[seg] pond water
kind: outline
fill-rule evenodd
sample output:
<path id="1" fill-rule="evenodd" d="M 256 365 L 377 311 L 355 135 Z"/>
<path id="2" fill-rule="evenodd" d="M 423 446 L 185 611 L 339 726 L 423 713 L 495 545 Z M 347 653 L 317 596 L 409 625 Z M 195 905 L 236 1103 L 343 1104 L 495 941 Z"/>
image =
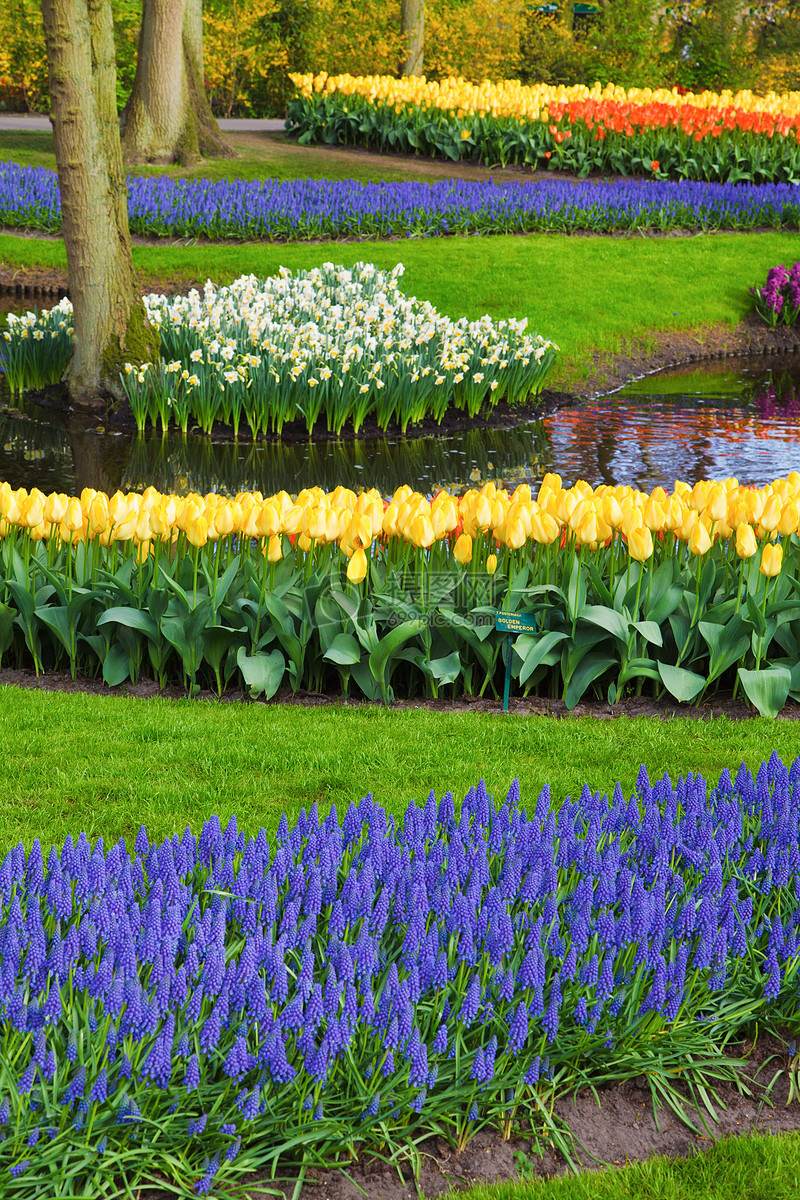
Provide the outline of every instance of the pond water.
<path id="1" fill-rule="evenodd" d="M 15 405 L 0 390 L 0 477 L 17 486 L 77 493 L 86 485 L 112 492 L 117 488 L 141 489 L 149 485 L 176 493 L 259 489 L 266 495 L 282 488 L 293 494 L 306 486 L 376 487 L 388 495 L 402 482 L 430 494 L 442 486 L 459 491 L 490 479 L 514 488 L 519 481 L 537 484 L 548 470 L 558 471 L 567 485 L 581 478 L 593 484 L 634 483 L 646 491 L 660 485 L 671 488 L 677 479 L 723 478 L 733 474 L 743 483 L 761 484 L 800 467 L 800 358 L 727 359 L 655 374 L 606 397 L 510 429 L 476 430 L 447 436 L 323 442 L 290 446 L 277 444 L 215 444 L 200 436 L 129 436 L 106 432 L 101 426 L 26 402 Z"/>

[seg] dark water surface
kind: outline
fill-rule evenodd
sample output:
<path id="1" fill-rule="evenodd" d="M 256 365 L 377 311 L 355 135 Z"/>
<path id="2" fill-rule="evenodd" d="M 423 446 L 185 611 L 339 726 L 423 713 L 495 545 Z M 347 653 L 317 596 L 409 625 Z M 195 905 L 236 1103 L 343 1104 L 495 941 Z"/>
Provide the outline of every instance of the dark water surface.
<path id="1" fill-rule="evenodd" d="M 283 488 L 292 494 L 313 483 L 329 489 L 339 484 L 354 488 L 375 486 L 387 495 L 403 482 L 429 494 L 442 486 L 457 490 L 492 479 L 513 487 L 520 482 L 538 483 L 549 469 L 560 473 L 566 486 L 582 478 L 593 484 L 632 483 L 647 491 L 659 485 L 671 488 L 677 479 L 737 477 L 741 483 L 762 484 L 800 467 L 800 359 L 775 357 L 717 361 L 653 375 L 611 395 L 508 430 L 476 431 L 422 438 L 342 441 L 288 446 L 269 444 L 215 444 L 198 435 L 130 437 L 105 431 L 101 426 L 26 402 L 14 406 L 0 389 L 0 477 L 17 486 L 76 493 L 84 487 L 142 489 L 148 485 L 176 493 L 260 489 L 265 495 Z"/>

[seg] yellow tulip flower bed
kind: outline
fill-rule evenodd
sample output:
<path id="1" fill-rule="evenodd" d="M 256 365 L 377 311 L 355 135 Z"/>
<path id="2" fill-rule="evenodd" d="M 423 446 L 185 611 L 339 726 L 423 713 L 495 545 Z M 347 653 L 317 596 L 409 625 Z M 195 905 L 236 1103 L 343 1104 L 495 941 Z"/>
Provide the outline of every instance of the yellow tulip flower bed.
<path id="1" fill-rule="evenodd" d="M 436 82 L 421 78 L 331 76 L 324 72 L 290 75 L 298 94 L 289 106 L 287 125 L 305 144 L 318 141 L 360 144 L 401 152 L 486 162 L 602 172 L 725 182 L 796 182 L 800 177 L 800 92 L 756 96 L 750 91 L 691 94 L 665 89 L 624 89 L 616 85 L 526 86 L 515 80 L 474 84 L 451 78 Z"/>
<path id="2" fill-rule="evenodd" d="M 376 491 L 306 489 L 298 495 L 162 495 L 155 490 L 110 496 L 89 488 L 74 498 L 0 485 L 0 658 L 43 671 L 63 668 L 101 677 L 112 687 L 150 672 L 160 683 L 180 679 L 187 688 L 245 686 L 255 695 L 273 696 L 282 685 L 388 701 L 396 695 L 493 695 L 502 682 L 504 633 L 496 628 L 497 611 L 526 615 L 526 629 L 513 638 L 512 674 L 517 690 L 562 697 L 571 708 L 587 693 L 616 700 L 630 689 L 690 701 L 722 688 L 741 689 L 762 714 L 775 715 L 789 698 L 800 699 L 800 473 L 759 488 L 742 487 L 735 479 L 676 484 L 672 492 L 578 484 L 566 489 L 556 474 L 546 476 L 535 498 L 526 484 L 510 494 L 491 483 L 458 497 L 441 491 L 430 500 L 404 485 L 387 501 Z"/>

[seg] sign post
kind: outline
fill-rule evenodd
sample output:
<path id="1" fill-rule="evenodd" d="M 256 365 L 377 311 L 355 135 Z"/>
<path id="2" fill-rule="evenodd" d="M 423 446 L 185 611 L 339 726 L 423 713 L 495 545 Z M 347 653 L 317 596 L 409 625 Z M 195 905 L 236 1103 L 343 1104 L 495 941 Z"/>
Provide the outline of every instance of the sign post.
<path id="1" fill-rule="evenodd" d="M 501 611 L 496 611 L 495 629 L 506 633 L 505 658 L 505 673 L 503 711 L 507 713 L 509 701 L 513 644 L 514 637 L 518 634 L 535 632 L 537 627 L 534 616 Z"/>

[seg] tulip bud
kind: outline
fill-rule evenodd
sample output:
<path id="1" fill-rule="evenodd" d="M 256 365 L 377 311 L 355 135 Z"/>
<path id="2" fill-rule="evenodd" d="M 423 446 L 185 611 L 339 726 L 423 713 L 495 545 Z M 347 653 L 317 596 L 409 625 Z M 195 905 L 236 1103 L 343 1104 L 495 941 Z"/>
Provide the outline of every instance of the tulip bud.
<path id="1" fill-rule="evenodd" d="M 689 548 L 692 553 L 697 556 L 702 556 L 712 547 L 711 539 L 707 530 L 702 522 L 698 520 L 691 532 L 689 539 Z"/>
<path id="2" fill-rule="evenodd" d="M 460 565 L 465 566 L 472 560 L 473 550 L 473 541 L 469 534 L 462 533 L 456 541 L 453 551 L 453 556 Z"/>
<path id="3" fill-rule="evenodd" d="M 777 544 L 766 543 L 763 548 L 760 569 L 761 573 L 767 577 L 771 578 L 779 574 L 782 566 L 783 550 L 781 545 Z"/>
<path id="4" fill-rule="evenodd" d="M 591 507 L 585 513 L 576 531 L 579 544 L 584 545 L 590 545 L 598 541 L 598 523 L 595 511 Z"/>
<path id="5" fill-rule="evenodd" d="M 760 523 L 764 530 L 771 532 L 776 530 L 781 519 L 782 511 L 782 502 L 780 496 L 772 494 L 768 499 L 763 509 L 760 519 Z"/>
<path id="6" fill-rule="evenodd" d="M 739 525 L 736 530 L 736 551 L 738 556 L 742 558 L 750 558 L 757 552 L 757 544 L 753 528 L 745 522 Z"/>
<path id="7" fill-rule="evenodd" d="M 490 554 L 487 559 L 486 564 L 486 573 L 491 576 L 496 572 L 497 566 L 497 556 L 494 554 Z"/>
<path id="8" fill-rule="evenodd" d="M 800 505 L 796 499 L 790 498 L 785 502 L 777 528 L 777 532 L 782 536 L 789 536 L 797 531 L 800 524 Z"/>
<path id="9" fill-rule="evenodd" d="M 636 561 L 644 563 L 653 555 L 654 547 L 651 531 L 645 524 L 631 530 L 628 539 L 628 549 L 630 557 Z"/>
<path id="10" fill-rule="evenodd" d="M 208 523 L 205 515 L 198 515 L 190 519 L 187 524 L 186 533 L 187 539 L 193 547 L 200 548 L 206 544 L 208 532 Z"/>
<path id="11" fill-rule="evenodd" d="M 358 585 L 364 580 L 367 574 L 368 564 L 366 554 L 364 549 L 358 547 L 354 552 L 349 562 L 347 570 L 347 578 L 353 584 Z"/>

